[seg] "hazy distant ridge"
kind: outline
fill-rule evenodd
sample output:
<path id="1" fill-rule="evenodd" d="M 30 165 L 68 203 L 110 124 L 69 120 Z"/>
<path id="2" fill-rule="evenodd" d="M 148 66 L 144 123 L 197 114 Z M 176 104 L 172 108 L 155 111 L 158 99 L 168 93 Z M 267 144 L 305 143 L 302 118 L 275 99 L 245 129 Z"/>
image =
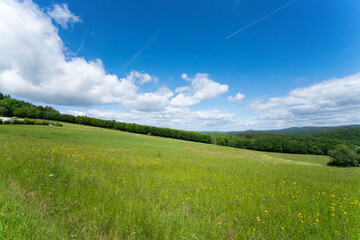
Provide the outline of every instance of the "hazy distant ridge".
<path id="1" fill-rule="evenodd" d="M 253 130 L 239 131 L 235 131 L 227 132 L 231 134 L 254 133 L 268 133 L 272 134 L 289 135 L 297 136 L 298 135 L 314 135 L 322 133 L 329 131 L 338 130 L 344 130 L 355 129 L 360 128 L 360 125 L 343 125 L 345 126 L 340 126 L 320 127 L 309 126 L 303 127 L 293 127 L 284 129 L 276 130 Z"/>

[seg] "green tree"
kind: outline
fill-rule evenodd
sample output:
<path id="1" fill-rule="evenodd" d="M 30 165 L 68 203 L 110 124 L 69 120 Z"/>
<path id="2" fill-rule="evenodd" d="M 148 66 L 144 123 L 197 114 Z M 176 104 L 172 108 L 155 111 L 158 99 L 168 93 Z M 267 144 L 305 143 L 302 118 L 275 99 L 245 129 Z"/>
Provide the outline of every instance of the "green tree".
<path id="1" fill-rule="evenodd" d="M 4 116 L 5 117 L 10 116 L 10 112 L 7 108 L 3 107 L 0 107 L 0 116 Z"/>
<path id="2" fill-rule="evenodd" d="M 39 110 L 34 106 L 30 106 L 28 109 L 28 116 L 26 116 L 32 118 L 36 119 L 34 118 L 39 118 L 40 116 L 40 110 Z"/>
<path id="3" fill-rule="evenodd" d="M 358 165 L 358 159 L 356 153 L 346 145 L 339 145 L 333 150 L 329 151 L 330 160 L 328 163 L 329 166 L 350 167 L 354 167 Z"/>
<path id="4" fill-rule="evenodd" d="M 21 107 L 15 109 L 13 113 L 14 116 L 21 117 L 23 118 L 28 117 L 28 110 L 25 106 L 21 106 Z"/>
<path id="5" fill-rule="evenodd" d="M 360 154 L 360 147 L 357 147 L 356 149 L 356 153 L 359 154 Z"/>

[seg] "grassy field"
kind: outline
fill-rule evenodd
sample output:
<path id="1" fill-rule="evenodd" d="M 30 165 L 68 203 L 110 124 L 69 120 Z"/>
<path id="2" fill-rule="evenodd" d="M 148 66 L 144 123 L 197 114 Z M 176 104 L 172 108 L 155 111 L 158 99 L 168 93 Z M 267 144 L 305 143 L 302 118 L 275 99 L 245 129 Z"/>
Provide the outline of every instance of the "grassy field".
<path id="1" fill-rule="evenodd" d="M 321 156 L 297 155 L 257 152 L 134 134 L 64 123 L 64 127 L 9 125 L 0 125 L 0 237 L 7 239 L 360 239 L 360 170 L 333 168 L 325 166 L 329 158 Z"/>

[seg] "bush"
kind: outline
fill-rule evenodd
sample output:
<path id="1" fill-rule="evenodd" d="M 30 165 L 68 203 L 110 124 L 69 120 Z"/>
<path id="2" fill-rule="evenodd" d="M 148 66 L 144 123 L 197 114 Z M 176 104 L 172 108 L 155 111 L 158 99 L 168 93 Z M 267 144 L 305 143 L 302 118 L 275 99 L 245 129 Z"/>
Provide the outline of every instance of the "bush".
<path id="1" fill-rule="evenodd" d="M 358 166 L 358 157 L 356 153 L 346 145 L 339 145 L 333 150 L 329 151 L 330 160 L 328 163 L 329 166 L 348 167 L 353 167 Z"/>
<path id="2" fill-rule="evenodd" d="M 34 125 L 35 123 L 35 121 L 29 119 L 25 119 L 23 122 L 25 123 L 23 124 L 30 125 Z"/>
<path id="3" fill-rule="evenodd" d="M 46 121 L 37 121 L 36 120 L 35 125 L 47 125 L 50 123 Z"/>
<path id="4" fill-rule="evenodd" d="M 11 124 L 23 124 L 25 123 L 21 120 L 16 120 L 16 119 L 12 121 Z"/>

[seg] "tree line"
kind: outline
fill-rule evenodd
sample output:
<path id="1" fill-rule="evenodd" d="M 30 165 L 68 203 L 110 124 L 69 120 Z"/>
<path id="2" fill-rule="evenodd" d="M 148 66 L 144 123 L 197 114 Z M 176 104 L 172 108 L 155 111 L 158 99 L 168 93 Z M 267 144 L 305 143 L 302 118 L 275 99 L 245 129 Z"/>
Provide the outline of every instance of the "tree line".
<path id="1" fill-rule="evenodd" d="M 217 133 L 214 135 L 218 135 L 217 142 L 216 144 L 220 145 L 253 150 L 273 152 L 288 153 L 304 154 L 323 155 L 328 155 L 329 150 L 333 150 L 336 146 L 340 144 L 344 144 L 349 145 L 347 141 L 339 139 L 332 139 L 324 137 L 310 136 L 296 136 L 282 135 L 266 133 L 255 133 L 233 134 L 221 134 Z"/>
<path id="2" fill-rule="evenodd" d="M 0 93 L 0 116 L 39 119 L 58 121 L 91 126 L 111 129 L 129 132 L 191 141 L 239 148 L 263 151 L 286 153 L 326 155 L 338 145 L 343 144 L 353 147 L 360 142 L 352 140 L 351 142 L 343 139 L 329 138 L 326 134 L 318 136 L 295 136 L 258 133 L 230 134 L 224 133 L 203 133 L 143 125 L 132 123 L 128 123 L 111 120 L 105 120 L 84 116 L 75 116 L 67 114 L 62 114 L 55 109 L 49 106 L 36 106 L 30 103 L 11 98 L 11 96 Z"/>

